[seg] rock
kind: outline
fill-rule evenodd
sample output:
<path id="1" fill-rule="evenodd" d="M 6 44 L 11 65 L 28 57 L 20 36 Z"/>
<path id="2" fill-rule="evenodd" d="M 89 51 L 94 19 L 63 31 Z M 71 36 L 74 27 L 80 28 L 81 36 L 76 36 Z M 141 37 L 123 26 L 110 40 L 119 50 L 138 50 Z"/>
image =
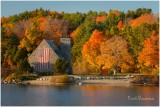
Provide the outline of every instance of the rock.
<path id="1" fill-rule="evenodd" d="M 2 82 L 5 84 L 9 83 L 5 80 Z"/>
<path id="2" fill-rule="evenodd" d="M 74 78 L 70 77 L 69 80 L 70 82 L 74 82 Z"/>
<path id="3" fill-rule="evenodd" d="M 30 84 L 30 82 L 25 81 L 21 83 L 24 84 L 27 85 L 25 84 Z"/>
<path id="4" fill-rule="evenodd" d="M 79 84 L 80 85 L 82 85 L 81 81 Z"/>
<path id="5" fill-rule="evenodd" d="M 91 77 L 87 77 L 88 81 L 90 78 Z"/>

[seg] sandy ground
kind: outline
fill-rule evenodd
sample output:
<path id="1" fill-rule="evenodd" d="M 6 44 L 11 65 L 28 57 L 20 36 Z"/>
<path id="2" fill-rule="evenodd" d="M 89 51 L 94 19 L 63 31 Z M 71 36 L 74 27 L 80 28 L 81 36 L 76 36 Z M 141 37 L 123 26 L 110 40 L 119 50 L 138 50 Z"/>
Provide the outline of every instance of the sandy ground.
<path id="1" fill-rule="evenodd" d="M 30 84 L 41 85 L 50 85 L 52 83 L 50 81 L 52 76 L 44 76 L 40 78 L 39 78 L 36 80 L 30 80 L 25 82 L 29 82 Z"/>
<path id="2" fill-rule="evenodd" d="M 89 79 L 83 80 L 78 79 L 74 81 L 76 82 L 74 83 L 79 84 L 79 83 L 82 84 L 118 84 L 125 85 L 130 84 L 130 80 L 124 79 L 99 79 L 93 80 Z M 29 82 L 30 84 L 41 85 L 49 85 L 54 84 L 50 82 L 51 78 L 51 76 L 43 76 L 43 77 L 36 79 L 38 80 L 31 80 L 26 82 Z"/>
<path id="3" fill-rule="evenodd" d="M 122 80 L 111 80 L 107 79 L 103 79 L 101 80 L 76 80 L 75 83 L 80 83 L 84 84 L 82 83 L 89 84 L 130 84 L 130 80 L 120 79 Z"/>

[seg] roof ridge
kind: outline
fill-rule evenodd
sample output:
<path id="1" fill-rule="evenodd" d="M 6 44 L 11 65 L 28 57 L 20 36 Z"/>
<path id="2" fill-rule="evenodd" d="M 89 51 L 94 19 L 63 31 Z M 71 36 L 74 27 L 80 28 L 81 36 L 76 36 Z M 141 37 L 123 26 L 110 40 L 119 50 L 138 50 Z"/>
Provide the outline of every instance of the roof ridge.
<path id="1" fill-rule="evenodd" d="M 42 41 L 44 41 L 54 50 L 58 50 L 57 46 L 55 44 L 52 40 L 45 39 Z"/>

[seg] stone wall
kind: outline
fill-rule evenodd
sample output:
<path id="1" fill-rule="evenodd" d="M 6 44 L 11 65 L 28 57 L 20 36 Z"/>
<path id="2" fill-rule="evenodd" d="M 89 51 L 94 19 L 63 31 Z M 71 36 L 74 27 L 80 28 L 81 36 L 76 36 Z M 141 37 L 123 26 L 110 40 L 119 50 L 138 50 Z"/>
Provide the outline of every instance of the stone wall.
<path id="1" fill-rule="evenodd" d="M 48 44 L 44 39 L 40 44 L 35 50 L 29 57 L 28 60 L 31 66 L 32 68 L 33 66 L 33 70 L 36 72 L 54 72 L 53 69 L 53 65 L 55 62 L 59 57 L 55 52 Z M 37 56 L 38 54 L 38 49 L 43 49 L 44 48 L 49 48 L 50 52 L 49 65 L 49 69 L 38 69 L 36 68 L 36 64 L 38 60 Z"/>

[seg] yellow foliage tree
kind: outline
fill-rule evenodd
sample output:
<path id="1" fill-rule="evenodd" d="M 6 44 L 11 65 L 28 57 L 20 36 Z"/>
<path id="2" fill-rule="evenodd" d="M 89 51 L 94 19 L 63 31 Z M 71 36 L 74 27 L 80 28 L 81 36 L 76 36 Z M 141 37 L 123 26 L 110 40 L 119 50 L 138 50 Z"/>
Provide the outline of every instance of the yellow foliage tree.
<path id="1" fill-rule="evenodd" d="M 105 42 L 105 43 L 102 44 L 100 50 L 101 48 L 101 54 L 102 55 L 98 56 L 97 61 L 100 66 L 102 66 L 102 69 L 110 69 L 112 68 L 114 72 L 114 74 L 116 74 L 116 70 L 118 66 L 119 67 L 122 69 L 126 69 L 127 70 L 131 68 L 131 64 L 132 65 L 134 64 L 132 56 L 128 53 L 127 44 L 127 42 L 121 37 L 117 37 L 115 36 L 113 37 Z"/>
<path id="2" fill-rule="evenodd" d="M 36 22 L 35 22 L 32 27 L 31 29 L 27 29 L 25 32 L 24 38 L 20 41 L 19 49 L 20 47 L 20 49 L 25 48 L 28 50 L 26 51 L 31 51 L 37 47 L 42 39 L 41 34 L 42 36 L 42 33 L 39 28 Z"/>

